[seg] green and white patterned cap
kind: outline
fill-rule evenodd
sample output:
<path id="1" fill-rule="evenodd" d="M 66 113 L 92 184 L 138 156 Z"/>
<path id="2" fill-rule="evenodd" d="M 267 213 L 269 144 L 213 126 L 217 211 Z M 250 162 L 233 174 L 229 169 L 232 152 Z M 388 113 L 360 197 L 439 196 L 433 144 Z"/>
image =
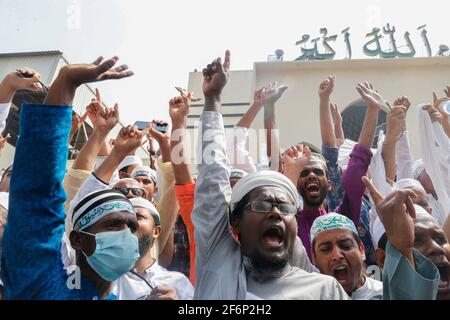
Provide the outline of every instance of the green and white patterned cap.
<path id="1" fill-rule="evenodd" d="M 330 213 L 319 217 L 314 221 L 310 231 L 311 243 L 318 235 L 318 234 L 324 231 L 336 229 L 346 229 L 358 234 L 356 227 L 352 220 L 340 214 L 336 213 Z"/>

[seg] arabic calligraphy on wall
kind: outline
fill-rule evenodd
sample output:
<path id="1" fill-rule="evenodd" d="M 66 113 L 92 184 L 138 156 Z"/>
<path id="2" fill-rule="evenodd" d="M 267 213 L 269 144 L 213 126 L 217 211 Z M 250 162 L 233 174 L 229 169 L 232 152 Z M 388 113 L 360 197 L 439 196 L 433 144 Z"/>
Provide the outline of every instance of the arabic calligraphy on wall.
<path id="1" fill-rule="evenodd" d="M 376 27 L 369 33 L 365 36 L 370 39 L 363 47 L 363 53 L 368 56 L 372 57 L 389 58 L 414 57 L 416 53 L 416 49 L 410 38 L 411 34 L 407 31 L 403 34 L 404 45 L 398 45 L 395 35 L 396 29 L 388 23 L 381 29 Z M 300 40 L 296 42 L 296 46 L 301 46 L 302 55 L 295 59 L 296 61 L 315 60 L 333 60 L 337 52 L 332 48 L 331 44 L 337 40 L 338 35 L 328 35 L 328 28 L 321 28 L 320 31 L 321 36 L 313 39 L 308 34 L 304 34 Z M 432 57 L 432 50 L 427 35 L 426 25 L 422 25 L 416 29 L 419 31 L 428 56 Z M 346 47 L 346 58 L 352 59 L 352 48 L 350 40 L 350 28 L 348 27 L 341 31 Z M 319 50 L 319 41 L 324 50 Z M 311 45 L 307 47 L 304 45 L 310 41 Z M 388 41 L 382 38 L 388 38 Z"/>

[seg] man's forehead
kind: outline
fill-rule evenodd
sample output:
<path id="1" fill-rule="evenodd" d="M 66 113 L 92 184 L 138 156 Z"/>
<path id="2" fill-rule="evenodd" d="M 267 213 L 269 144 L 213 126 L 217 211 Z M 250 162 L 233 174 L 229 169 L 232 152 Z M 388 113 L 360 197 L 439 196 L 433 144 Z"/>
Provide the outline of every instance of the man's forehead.
<path id="1" fill-rule="evenodd" d="M 292 202 L 289 195 L 286 190 L 283 189 L 279 187 L 273 186 L 263 186 L 255 189 L 251 191 L 249 195 L 250 199 L 254 200 L 255 199 L 262 199 L 275 197 L 281 200 L 288 201 Z"/>
<path id="2" fill-rule="evenodd" d="M 302 170 L 303 171 L 309 170 L 320 169 L 324 171 L 328 170 L 327 169 L 326 165 L 320 162 L 311 162 L 305 166 Z"/>

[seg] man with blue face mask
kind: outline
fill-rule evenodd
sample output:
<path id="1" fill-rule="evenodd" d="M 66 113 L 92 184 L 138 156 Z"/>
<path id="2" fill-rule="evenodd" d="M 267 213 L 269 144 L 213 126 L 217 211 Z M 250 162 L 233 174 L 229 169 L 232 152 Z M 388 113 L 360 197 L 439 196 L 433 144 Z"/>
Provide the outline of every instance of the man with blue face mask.
<path id="1" fill-rule="evenodd" d="M 103 58 L 99 58 L 92 64 L 67 65 L 62 68 L 47 94 L 43 105 L 34 105 L 24 104 L 21 109 L 20 122 L 20 136 L 17 142 L 14 165 L 10 186 L 10 195 L 9 218 L 3 239 L 2 278 L 4 285 L 4 294 L 6 299 L 111 299 L 116 298 L 110 294 L 111 283 L 133 265 L 138 257 L 138 240 L 133 234 L 137 227 L 135 212 L 126 197 L 115 191 L 100 191 L 87 195 L 74 211 L 72 218 L 74 229 L 70 236 L 71 244 L 77 252 L 77 267 L 69 276 L 64 269 L 61 257 L 61 241 L 64 231 L 65 217 L 64 202 L 66 197 L 62 186 L 68 155 L 68 138 L 71 125 L 72 105 L 76 90 L 81 84 L 112 79 L 119 79 L 133 75 L 126 65 L 113 68 L 119 58 L 114 57 L 103 62 Z M 123 149 L 140 145 L 143 134 L 133 134 L 123 138 Z"/>
<path id="2" fill-rule="evenodd" d="M 105 282 L 104 285 L 108 282 L 114 281 L 133 267 L 135 262 L 139 258 L 138 239 L 134 234 L 137 228 L 137 223 L 135 210 L 130 202 L 124 195 L 117 191 L 113 190 L 100 190 L 87 195 L 74 209 L 72 216 L 72 220 L 73 230 L 70 235 L 71 246 L 77 251 L 77 265 L 89 272 L 93 271 L 99 276 L 98 283 Z"/>

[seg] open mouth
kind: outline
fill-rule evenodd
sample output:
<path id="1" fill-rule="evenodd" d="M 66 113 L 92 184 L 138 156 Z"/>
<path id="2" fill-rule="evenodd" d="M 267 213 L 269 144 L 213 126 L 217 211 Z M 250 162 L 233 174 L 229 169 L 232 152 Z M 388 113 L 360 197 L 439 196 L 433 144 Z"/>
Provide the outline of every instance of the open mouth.
<path id="1" fill-rule="evenodd" d="M 283 234 L 282 230 L 278 227 L 271 227 L 263 233 L 262 237 L 263 243 L 271 247 L 278 247 L 282 244 L 283 240 Z"/>
<path id="2" fill-rule="evenodd" d="M 340 282 L 341 283 L 346 281 L 348 274 L 349 270 L 348 270 L 347 266 L 343 265 L 334 269 L 333 274 L 334 278 Z"/>
<path id="3" fill-rule="evenodd" d="M 316 183 L 309 183 L 311 184 L 307 184 L 306 189 L 309 194 L 309 195 L 314 196 L 318 196 L 320 193 L 320 186 Z"/>
<path id="4" fill-rule="evenodd" d="M 436 265 L 439 271 L 440 277 L 439 289 L 440 288 L 445 288 L 449 287 L 449 280 L 450 266 L 447 264 L 439 264 L 437 265 Z"/>

